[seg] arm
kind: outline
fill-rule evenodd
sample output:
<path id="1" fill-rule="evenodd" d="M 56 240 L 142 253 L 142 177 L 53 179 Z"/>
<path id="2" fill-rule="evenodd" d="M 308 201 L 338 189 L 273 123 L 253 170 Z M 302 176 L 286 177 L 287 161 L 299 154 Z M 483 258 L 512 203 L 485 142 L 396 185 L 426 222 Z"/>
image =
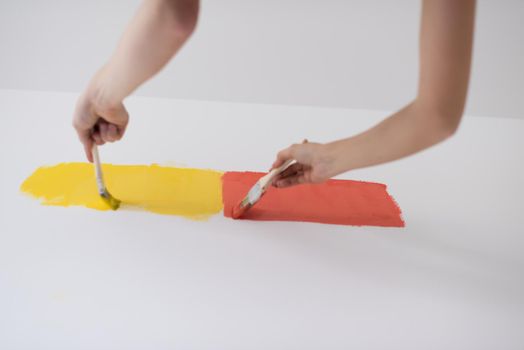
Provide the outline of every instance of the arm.
<path id="1" fill-rule="evenodd" d="M 102 144 L 118 140 L 123 136 L 128 120 L 128 114 L 123 104 L 123 100 L 144 82 L 159 72 L 162 68 L 181 47 L 191 34 L 196 24 L 198 9 L 198 0 L 144 0 L 135 16 L 127 28 L 115 51 L 108 62 L 93 77 L 85 91 L 78 100 L 73 120 L 73 124 L 84 147 L 87 158 L 92 162 L 91 148 L 93 143 Z"/>
<path id="2" fill-rule="evenodd" d="M 291 158 L 297 159 L 298 163 L 280 176 L 275 183 L 279 188 L 306 182 L 321 182 L 331 177 L 350 170 L 379 164 L 402 158 L 427 148 L 450 137 L 457 129 L 463 113 L 467 92 L 470 71 L 475 9 L 475 0 L 423 0 L 420 39 L 420 68 L 418 93 L 415 100 L 374 127 L 358 135 L 326 144 L 314 144 L 294 145 L 280 152 L 274 164 L 276 167 Z"/>

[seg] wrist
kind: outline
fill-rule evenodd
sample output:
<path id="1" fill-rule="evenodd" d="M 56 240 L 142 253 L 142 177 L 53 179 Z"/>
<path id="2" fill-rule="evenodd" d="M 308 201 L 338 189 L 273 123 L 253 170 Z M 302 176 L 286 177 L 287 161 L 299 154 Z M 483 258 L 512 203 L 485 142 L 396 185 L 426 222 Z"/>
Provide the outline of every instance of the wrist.
<path id="1" fill-rule="evenodd" d="M 345 143 L 346 140 L 338 140 L 325 144 L 327 157 L 331 159 L 332 167 L 331 171 L 332 175 L 330 176 L 335 176 L 341 174 L 350 170 L 352 170 L 349 160 L 349 154 L 347 145 Z"/>
<path id="2" fill-rule="evenodd" d="M 95 74 L 89 83 L 87 88 L 85 92 L 85 96 L 94 107 L 98 110 L 108 110 L 112 109 L 117 108 L 122 105 L 122 98 L 117 96 L 113 93 L 113 89 L 110 84 L 110 79 L 108 76 L 108 71 L 106 66 L 104 66 Z"/>

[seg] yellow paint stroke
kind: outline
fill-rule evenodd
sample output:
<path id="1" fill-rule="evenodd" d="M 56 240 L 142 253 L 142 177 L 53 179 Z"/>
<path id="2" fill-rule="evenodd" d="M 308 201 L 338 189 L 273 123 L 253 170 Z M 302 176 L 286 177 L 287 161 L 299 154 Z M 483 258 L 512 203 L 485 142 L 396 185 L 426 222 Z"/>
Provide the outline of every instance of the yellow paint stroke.
<path id="1" fill-rule="evenodd" d="M 223 207 L 221 189 L 221 172 L 210 170 L 183 168 L 166 167 L 155 165 L 116 165 L 104 164 L 103 168 L 106 185 L 111 194 L 122 201 L 124 210 L 128 206 L 139 207 L 155 213 L 177 215 L 193 219 L 204 219 L 221 211 Z M 97 190 L 94 169 L 92 164 L 84 163 L 62 163 L 54 166 L 38 168 L 21 186 L 22 191 L 41 199 L 43 204 L 62 206 L 83 206 L 100 210 L 107 210 L 111 209 L 100 198 Z"/>

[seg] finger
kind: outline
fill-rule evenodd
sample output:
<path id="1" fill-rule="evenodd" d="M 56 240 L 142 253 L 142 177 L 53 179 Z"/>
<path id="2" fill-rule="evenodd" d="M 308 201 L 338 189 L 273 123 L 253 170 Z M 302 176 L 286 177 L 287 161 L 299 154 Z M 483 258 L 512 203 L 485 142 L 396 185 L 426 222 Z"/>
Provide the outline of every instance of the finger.
<path id="1" fill-rule="evenodd" d="M 294 151 L 296 145 L 293 145 L 289 147 L 278 152 L 277 157 L 275 161 L 272 166 L 272 169 L 280 166 L 290 159 L 293 159 Z"/>
<path id="2" fill-rule="evenodd" d="M 278 180 L 275 184 L 275 187 L 282 188 L 284 188 L 300 184 L 307 183 L 306 178 L 304 173 L 300 172 L 296 174 L 283 179 Z"/>
<path id="3" fill-rule="evenodd" d="M 110 122 L 108 131 L 114 135 L 114 141 L 121 140 L 124 135 L 127 128 L 127 121 L 126 123 L 121 125 L 111 123 Z"/>
<path id="4" fill-rule="evenodd" d="M 100 120 L 97 125 L 98 125 L 98 132 L 102 141 L 107 142 L 108 142 L 107 136 L 108 134 L 108 123 L 102 120 Z"/>
<path id="5" fill-rule="evenodd" d="M 93 142 L 90 140 L 88 143 L 84 144 L 84 151 L 87 158 L 89 162 L 93 163 L 92 146 Z"/>
<path id="6" fill-rule="evenodd" d="M 304 165 L 300 163 L 295 163 L 290 166 L 283 171 L 278 176 L 279 179 L 288 177 L 295 174 L 300 171 L 303 171 L 304 169 Z"/>
<path id="7" fill-rule="evenodd" d="M 105 143 L 101 137 L 100 132 L 98 131 L 94 131 L 92 134 L 92 138 L 95 143 L 100 146 L 101 145 L 103 145 Z"/>
<path id="8" fill-rule="evenodd" d="M 110 124 L 108 125 L 107 138 L 109 142 L 113 142 L 118 140 L 121 138 L 119 133 L 118 130 L 117 126 L 114 125 L 114 124 Z"/>
<path id="9" fill-rule="evenodd" d="M 122 138 L 127 127 L 129 116 L 127 111 L 122 103 L 118 104 L 119 105 L 108 107 L 103 107 L 97 108 L 95 112 L 98 117 L 97 122 L 93 128 L 95 134 L 98 130 L 102 142 L 98 143 L 98 139 L 95 135 L 94 139 L 97 144 L 102 144 L 106 142 L 113 142 Z"/>
<path id="10" fill-rule="evenodd" d="M 91 134 L 89 130 L 83 130 L 75 125 L 75 129 L 79 138 L 79 139 L 83 146 L 87 158 L 91 163 L 93 159 L 92 157 L 91 150 L 91 149 L 93 141 L 91 138 Z"/>
<path id="11" fill-rule="evenodd" d="M 297 160 L 297 155 L 302 148 L 303 147 L 299 144 L 294 144 L 289 147 L 283 150 L 282 150 L 277 154 L 277 158 L 272 165 L 271 170 L 280 166 L 288 160 L 290 159 L 294 159 L 298 161 L 300 160 L 298 158 Z M 302 145 L 307 143 L 309 142 L 306 138 L 302 141 Z"/>
<path id="12" fill-rule="evenodd" d="M 117 140 L 118 133 L 117 130 L 117 126 L 110 124 L 103 120 L 98 123 L 98 128 L 101 138 L 104 142 L 113 142 Z"/>

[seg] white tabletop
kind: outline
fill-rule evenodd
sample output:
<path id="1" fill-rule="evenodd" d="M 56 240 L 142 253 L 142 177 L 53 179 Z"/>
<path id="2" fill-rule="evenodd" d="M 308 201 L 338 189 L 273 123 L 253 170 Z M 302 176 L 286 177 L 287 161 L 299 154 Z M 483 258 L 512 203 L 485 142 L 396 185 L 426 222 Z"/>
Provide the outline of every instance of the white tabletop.
<path id="1" fill-rule="evenodd" d="M 445 349 L 524 349 L 524 296 L 524 120 L 466 116 L 457 134 L 450 140 L 416 156 L 386 165 L 347 173 L 341 177 L 386 183 L 403 211 L 406 228 L 355 227 L 293 222 L 232 221 L 219 214 L 204 222 L 135 211 L 102 212 L 79 207 L 68 208 L 45 206 L 19 192 L 20 183 L 39 166 L 84 159 L 70 120 L 76 94 L 2 90 L 0 94 L 1 141 L 0 222 L 0 349 Z M 128 100 L 131 122 L 125 141 L 100 148 L 105 162 L 121 164 L 159 164 L 228 170 L 267 171 L 277 150 L 305 138 L 322 142 L 354 134 L 378 122 L 387 112 L 173 100 L 135 97 Z"/>

